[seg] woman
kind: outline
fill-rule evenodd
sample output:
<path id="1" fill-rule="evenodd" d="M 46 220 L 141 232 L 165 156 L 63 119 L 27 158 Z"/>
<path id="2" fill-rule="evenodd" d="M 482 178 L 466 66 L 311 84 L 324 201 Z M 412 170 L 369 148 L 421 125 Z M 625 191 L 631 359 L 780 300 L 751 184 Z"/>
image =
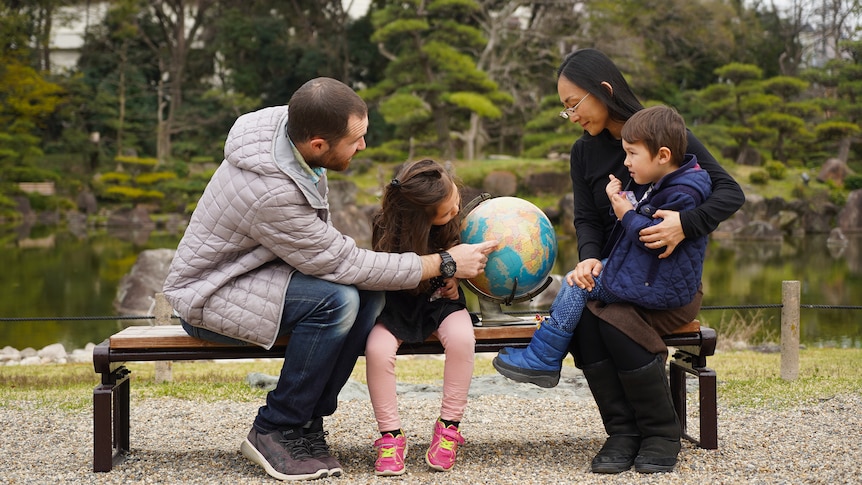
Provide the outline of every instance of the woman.
<path id="1" fill-rule="evenodd" d="M 672 472 L 680 449 L 680 425 L 674 409 L 665 370 L 667 349 L 661 337 L 696 318 L 702 299 L 702 287 L 689 305 L 673 310 L 650 310 L 627 304 L 589 303 L 575 331 L 570 348 L 577 366 L 582 369 L 596 402 L 609 437 L 590 465 L 594 473 L 620 473 L 634 465 L 638 473 Z M 570 170 L 574 194 L 574 216 L 580 261 L 574 270 L 574 282 L 581 287 L 590 288 L 601 271 L 601 261 L 611 250 L 606 246 L 616 219 L 605 191 L 611 174 L 620 179 L 625 190 L 633 190 L 639 198 L 647 188 L 635 184 L 623 162 L 626 156 L 621 143 L 621 129 L 629 118 L 643 107 L 631 90 L 620 71 L 608 57 L 595 49 L 582 49 L 568 55 L 558 69 L 558 94 L 565 107 L 560 116 L 583 127 L 585 134 L 574 143 L 570 157 Z M 740 187 L 692 133 L 688 132 L 688 153 L 693 153 L 712 180 L 712 195 L 697 208 L 681 212 L 660 210 L 654 215 L 664 221 L 641 231 L 640 238 L 650 249 L 666 248 L 660 257 L 668 257 L 684 238 L 696 238 L 709 233 L 742 206 L 745 199 Z"/>

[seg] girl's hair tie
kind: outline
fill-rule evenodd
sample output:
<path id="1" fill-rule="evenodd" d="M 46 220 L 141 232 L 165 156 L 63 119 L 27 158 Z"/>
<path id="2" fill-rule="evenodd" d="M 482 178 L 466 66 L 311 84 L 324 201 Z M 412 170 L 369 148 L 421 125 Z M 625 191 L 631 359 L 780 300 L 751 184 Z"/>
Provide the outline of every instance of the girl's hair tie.
<path id="1" fill-rule="evenodd" d="M 397 178 L 393 178 L 390 183 L 390 186 L 394 188 L 399 188 L 401 187 L 401 183 Z"/>

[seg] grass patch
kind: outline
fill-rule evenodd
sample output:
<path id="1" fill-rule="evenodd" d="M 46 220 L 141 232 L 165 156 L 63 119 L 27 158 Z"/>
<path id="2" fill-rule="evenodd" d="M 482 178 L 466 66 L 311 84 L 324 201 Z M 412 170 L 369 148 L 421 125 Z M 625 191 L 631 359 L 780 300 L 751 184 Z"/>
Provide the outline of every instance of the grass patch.
<path id="1" fill-rule="evenodd" d="M 839 394 L 862 392 L 862 349 L 802 349 L 800 355 L 798 379 L 791 381 L 783 380 L 780 375 L 781 356 L 777 353 L 758 353 L 750 351 L 721 352 L 710 358 L 709 365 L 716 370 L 719 381 L 718 390 L 720 402 L 725 405 L 747 407 L 788 408 L 802 403 L 828 400 Z"/>
<path id="2" fill-rule="evenodd" d="M 800 354 L 799 379 L 787 381 L 780 378 L 780 355 L 743 351 L 719 352 L 709 359 L 709 365 L 717 371 L 719 401 L 723 406 L 779 409 L 830 399 L 839 394 L 862 392 L 862 349 L 803 349 Z M 154 363 L 131 363 L 133 399 L 166 397 L 211 402 L 225 400 L 245 402 L 262 401 L 266 391 L 249 387 L 245 381 L 247 374 L 255 372 L 278 376 L 281 365 L 280 359 L 250 362 L 177 362 L 172 365 L 173 382 L 155 383 Z M 53 365 L 4 367 L 0 377 L 0 407 L 16 409 L 44 407 L 78 411 L 92 408 L 92 391 L 100 379 L 88 364 Z M 395 370 L 399 382 L 418 384 L 423 383 L 438 384 L 442 382 L 443 362 L 441 357 L 423 358 L 400 358 Z M 477 355 L 474 375 L 496 375 L 491 363 L 491 354 Z M 365 362 L 361 357 L 351 378 L 365 384 Z M 570 356 L 564 365 L 571 366 Z"/>

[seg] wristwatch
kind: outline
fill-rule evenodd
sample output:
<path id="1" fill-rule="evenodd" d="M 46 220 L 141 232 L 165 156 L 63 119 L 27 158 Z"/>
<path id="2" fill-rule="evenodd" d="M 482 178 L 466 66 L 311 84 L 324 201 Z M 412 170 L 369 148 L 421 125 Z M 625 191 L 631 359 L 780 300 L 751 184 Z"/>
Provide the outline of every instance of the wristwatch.
<path id="1" fill-rule="evenodd" d="M 440 268 L 441 275 L 445 278 L 450 278 L 454 276 L 456 272 L 457 267 L 456 263 L 449 253 L 445 251 L 440 251 L 439 253 L 442 259 L 441 263 Z"/>

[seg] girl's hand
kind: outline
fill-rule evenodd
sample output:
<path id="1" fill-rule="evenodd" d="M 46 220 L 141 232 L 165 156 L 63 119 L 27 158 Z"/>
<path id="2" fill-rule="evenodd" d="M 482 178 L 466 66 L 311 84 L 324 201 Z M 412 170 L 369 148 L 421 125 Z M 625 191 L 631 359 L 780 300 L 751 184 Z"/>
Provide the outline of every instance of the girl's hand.
<path id="1" fill-rule="evenodd" d="M 456 300 L 459 298 L 459 293 L 458 289 L 459 281 L 457 278 L 453 277 L 444 280 L 444 286 L 439 289 L 441 299 L 442 298 L 446 298 Z"/>
<path id="2" fill-rule="evenodd" d="M 672 254 L 674 250 L 685 238 L 678 211 L 658 210 L 653 217 L 663 219 L 661 223 L 642 229 L 639 234 L 639 239 L 647 247 L 651 249 L 658 249 L 666 246 L 665 252 L 658 256 L 661 259 L 666 258 Z"/>
<path id="3" fill-rule="evenodd" d="M 574 269 L 566 275 L 566 281 L 571 286 L 577 285 L 580 288 L 590 291 L 595 287 L 595 282 L 594 278 L 600 274 L 602 269 L 602 264 L 600 260 L 593 258 L 582 260 Z"/>

